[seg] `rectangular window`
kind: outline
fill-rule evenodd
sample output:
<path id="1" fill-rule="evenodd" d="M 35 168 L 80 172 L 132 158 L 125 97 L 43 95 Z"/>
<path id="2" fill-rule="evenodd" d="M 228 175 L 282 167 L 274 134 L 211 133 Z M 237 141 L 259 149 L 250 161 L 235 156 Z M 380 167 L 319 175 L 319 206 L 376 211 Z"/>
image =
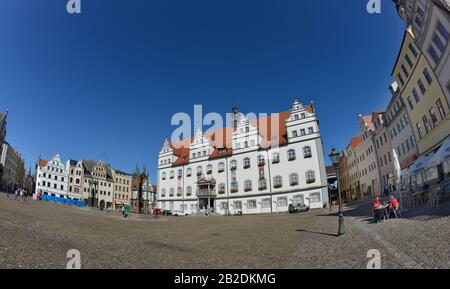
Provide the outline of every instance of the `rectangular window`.
<path id="1" fill-rule="evenodd" d="M 314 132 L 314 131 L 313 127 L 310 127 L 308 128 L 309 134 L 313 134 Z"/>
<path id="2" fill-rule="evenodd" d="M 310 196 L 310 202 L 313 203 L 319 202 L 321 201 L 320 194 L 321 193 L 311 193 Z"/>
<path id="3" fill-rule="evenodd" d="M 413 64 L 408 54 L 405 54 L 405 59 L 408 64 L 409 67 L 412 68 L 413 68 Z"/>
<path id="4" fill-rule="evenodd" d="M 444 108 L 440 99 L 439 98 L 436 102 L 436 105 L 438 109 L 439 114 L 441 118 L 441 120 L 444 120 L 446 115 Z"/>
<path id="5" fill-rule="evenodd" d="M 427 69 L 425 68 L 423 71 L 423 75 L 424 75 L 426 79 L 428 84 L 430 85 L 431 84 L 433 80 Z"/>
<path id="6" fill-rule="evenodd" d="M 441 22 L 439 22 L 437 26 L 437 29 L 438 31 L 441 35 L 446 41 L 449 39 L 449 33 Z"/>
<path id="7" fill-rule="evenodd" d="M 271 202 L 270 203 L 270 198 L 266 198 L 262 200 L 262 208 L 270 208 Z"/>
<path id="8" fill-rule="evenodd" d="M 428 50 L 428 51 L 436 65 L 440 62 L 440 58 L 436 51 L 432 45 L 431 44 Z"/>
<path id="9" fill-rule="evenodd" d="M 415 58 L 416 58 L 418 54 L 417 55 L 417 51 L 411 42 L 408 47 L 411 52 Z"/>
<path id="10" fill-rule="evenodd" d="M 414 136 L 411 136 L 410 138 L 411 148 L 414 148 L 415 144 L 415 141 Z"/>
<path id="11" fill-rule="evenodd" d="M 407 99 L 407 101 L 411 110 L 413 110 L 413 105 L 412 100 L 410 96 L 408 96 Z"/>
<path id="12" fill-rule="evenodd" d="M 420 78 L 417 82 L 417 84 L 419 87 L 422 94 L 423 95 L 426 91 L 425 87 L 421 79 Z"/>
<path id="13" fill-rule="evenodd" d="M 287 197 L 278 197 L 277 200 L 277 206 L 279 207 L 283 207 L 287 206 Z"/>
<path id="14" fill-rule="evenodd" d="M 431 107 L 429 110 L 430 120 L 431 118 L 431 123 L 432 127 L 435 127 L 437 125 L 438 121 L 437 117 L 435 113 L 434 107 Z"/>
<path id="15" fill-rule="evenodd" d="M 397 77 L 400 81 L 403 86 L 405 83 L 400 73 L 399 74 L 398 72 Z"/>
<path id="16" fill-rule="evenodd" d="M 420 139 L 421 138 L 423 137 L 422 127 L 420 122 L 417 122 L 416 124 L 416 128 Z"/>
<path id="17" fill-rule="evenodd" d="M 298 135 L 297 130 L 293 130 L 295 131 L 292 131 L 292 135 L 293 137 L 297 137 Z"/>
<path id="18" fill-rule="evenodd" d="M 445 45 L 442 41 L 440 37 L 436 34 L 434 34 L 432 40 L 435 46 L 436 46 L 442 56 L 443 52 L 444 54 L 445 49 Z"/>
<path id="19" fill-rule="evenodd" d="M 423 116 L 422 120 L 424 125 L 425 131 L 427 133 L 429 133 L 431 129 L 427 118 L 426 116 Z"/>
<path id="20" fill-rule="evenodd" d="M 415 88 L 413 88 L 412 91 L 414 98 L 417 104 L 420 100 L 420 98 Z"/>
<path id="21" fill-rule="evenodd" d="M 407 79 L 409 76 L 409 75 L 408 71 L 407 71 L 405 66 L 404 66 L 402 63 L 401 68 L 403 72 Z"/>
<path id="22" fill-rule="evenodd" d="M 423 27 L 422 26 L 422 20 L 418 18 L 420 17 L 415 17 L 415 23 L 418 27 L 419 28 Z"/>
<path id="23" fill-rule="evenodd" d="M 252 199 L 254 200 L 248 200 L 247 203 L 247 208 L 250 209 L 256 209 L 257 205 L 256 204 L 256 200 Z"/>

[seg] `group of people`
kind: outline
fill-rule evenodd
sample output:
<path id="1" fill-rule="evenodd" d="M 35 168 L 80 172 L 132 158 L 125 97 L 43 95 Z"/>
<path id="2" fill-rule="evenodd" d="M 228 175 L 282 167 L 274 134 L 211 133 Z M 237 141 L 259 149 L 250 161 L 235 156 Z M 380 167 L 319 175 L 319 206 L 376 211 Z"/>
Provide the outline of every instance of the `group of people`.
<path id="1" fill-rule="evenodd" d="M 373 209 L 374 223 L 377 223 L 385 220 L 389 218 L 392 212 L 396 216 L 399 209 L 399 204 L 398 200 L 395 196 L 391 195 L 387 204 L 383 204 L 377 196 L 372 204 Z"/>
<path id="2" fill-rule="evenodd" d="M 29 195 L 28 191 L 22 188 L 16 188 L 18 189 L 14 190 L 14 198 L 17 202 L 17 200 L 21 201 L 25 201 L 26 197 Z M 7 196 L 9 199 L 9 192 Z"/>

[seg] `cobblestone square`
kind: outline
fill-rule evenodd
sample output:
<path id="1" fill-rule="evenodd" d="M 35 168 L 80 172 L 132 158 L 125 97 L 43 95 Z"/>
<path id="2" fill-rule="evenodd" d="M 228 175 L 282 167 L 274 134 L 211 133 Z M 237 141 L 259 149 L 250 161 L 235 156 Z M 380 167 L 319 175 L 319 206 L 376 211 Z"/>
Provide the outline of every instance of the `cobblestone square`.
<path id="1" fill-rule="evenodd" d="M 368 202 L 360 202 L 346 208 L 346 236 L 336 238 L 337 226 L 336 210 L 313 210 L 307 213 L 291 214 L 231 216 L 187 217 L 165 217 L 155 221 L 145 217 L 133 215 L 126 219 L 117 214 L 104 212 L 95 209 L 73 207 L 28 199 L 23 204 L 0 193 L 0 268 L 64 268 L 69 259 L 65 256 L 68 250 L 76 249 L 81 252 L 81 268 L 300 268 L 367 268 L 367 251 L 374 248 L 381 252 L 381 268 L 449 268 L 450 221 L 448 216 L 435 215 L 407 217 L 378 224 L 370 224 L 364 215 L 368 207 Z M 448 203 L 440 207 L 441 212 L 448 212 Z"/>

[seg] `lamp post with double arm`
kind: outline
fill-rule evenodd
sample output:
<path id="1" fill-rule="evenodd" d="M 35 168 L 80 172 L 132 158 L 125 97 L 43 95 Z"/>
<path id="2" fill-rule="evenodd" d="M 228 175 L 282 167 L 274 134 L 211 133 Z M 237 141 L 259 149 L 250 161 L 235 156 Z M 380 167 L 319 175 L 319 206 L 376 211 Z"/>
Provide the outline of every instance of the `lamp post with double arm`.
<path id="1" fill-rule="evenodd" d="M 339 166 L 339 161 L 340 155 L 336 148 L 332 148 L 332 150 L 329 156 L 336 171 L 337 183 L 336 187 L 337 187 L 339 210 L 338 217 L 339 215 L 339 221 L 338 236 L 342 236 L 345 235 L 345 231 L 343 214 L 342 205 L 342 201 L 339 183 L 339 170 L 338 172 Z"/>

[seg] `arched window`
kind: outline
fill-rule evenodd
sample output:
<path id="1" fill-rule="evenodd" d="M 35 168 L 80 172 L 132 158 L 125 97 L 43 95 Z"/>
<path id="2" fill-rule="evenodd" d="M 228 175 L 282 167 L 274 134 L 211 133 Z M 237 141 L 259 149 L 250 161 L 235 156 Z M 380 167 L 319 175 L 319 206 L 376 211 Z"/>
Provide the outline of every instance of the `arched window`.
<path id="1" fill-rule="evenodd" d="M 278 152 L 274 152 L 273 154 L 272 152 L 272 163 L 279 163 L 280 159 L 279 154 Z"/>
<path id="2" fill-rule="evenodd" d="M 224 170 L 224 163 L 222 162 L 221 161 L 218 165 L 218 172 L 223 172 Z"/>
<path id="3" fill-rule="evenodd" d="M 161 192 L 161 197 L 165 197 L 166 195 L 166 189 L 162 189 Z"/>
<path id="4" fill-rule="evenodd" d="M 265 165 L 265 159 L 264 155 L 258 155 L 258 159 L 257 157 L 258 162 L 258 166 L 259 166 Z"/>
<path id="5" fill-rule="evenodd" d="M 197 168 L 197 175 L 202 175 L 202 168 L 203 167 L 199 166 Z"/>
<path id="6" fill-rule="evenodd" d="M 192 187 L 191 186 L 187 186 L 186 190 L 186 194 L 187 196 L 191 196 L 192 194 Z"/>
<path id="7" fill-rule="evenodd" d="M 230 164 L 230 169 L 232 170 L 236 170 L 237 166 L 237 164 L 236 160 L 232 160 Z"/>
<path id="8" fill-rule="evenodd" d="M 170 188 L 169 192 L 169 196 L 174 196 L 174 188 Z"/>
<path id="9" fill-rule="evenodd" d="M 173 179 L 174 177 L 174 171 L 170 171 L 170 179 Z"/>
<path id="10" fill-rule="evenodd" d="M 251 191 L 252 189 L 252 184 L 251 180 L 246 180 L 244 183 L 244 191 Z"/>
<path id="11" fill-rule="evenodd" d="M 249 168 L 250 168 L 250 158 L 244 158 L 243 163 L 244 161 L 244 169 Z"/>
<path id="12" fill-rule="evenodd" d="M 182 169 L 179 169 L 178 172 L 177 176 L 180 177 L 182 177 Z"/>
<path id="13" fill-rule="evenodd" d="M 306 146 L 303 148 L 303 152 L 304 158 L 310 158 L 312 157 L 311 148 L 310 146 Z"/>
<path id="14" fill-rule="evenodd" d="M 289 176 L 289 181 L 291 186 L 297 185 L 298 183 L 298 174 L 296 173 L 291 173 Z"/>
<path id="15" fill-rule="evenodd" d="M 213 166 L 210 164 L 208 164 L 206 170 L 207 170 L 207 174 L 211 174 L 213 169 Z"/>
<path id="16" fill-rule="evenodd" d="M 294 160 L 295 160 L 296 156 L 296 154 L 294 149 L 289 149 L 288 152 L 288 159 L 289 161 Z"/>
<path id="17" fill-rule="evenodd" d="M 281 188 L 282 186 L 282 177 L 278 175 L 279 176 L 275 176 L 274 179 L 274 188 Z"/>
<path id="18" fill-rule="evenodd" d="M 186 172 L 186 174 L 189 178 L 192 174 L 192 169 L 190 168 L 188 168 Z"/>
<path id="19" fill-rule="evenodd" d="M 308 184 L 310 184 L 315 182 L 315 172 L 312 170 L 308 170 L 309 171 L 306 171 L 305 175 L 307 185 Z"/>
<path id="20" fill-rule="evenodd" d="M 162 174 L 162 179 L 165 180 L 166 178 L 166 174 L 164 171 Z"/>
<path id="21" fill-rule="evenodd" d="M 177 196 L 182 196 L 182 191 L 183 193 L 182 187 L 178 187 L 177 190 Z"/>
<path id="22" fill-rule="evenodd" d="M 225 185 L 224 183 L 220 183 L 218 187 L 218 194 L 224 194 L 225 192 Z"/>

